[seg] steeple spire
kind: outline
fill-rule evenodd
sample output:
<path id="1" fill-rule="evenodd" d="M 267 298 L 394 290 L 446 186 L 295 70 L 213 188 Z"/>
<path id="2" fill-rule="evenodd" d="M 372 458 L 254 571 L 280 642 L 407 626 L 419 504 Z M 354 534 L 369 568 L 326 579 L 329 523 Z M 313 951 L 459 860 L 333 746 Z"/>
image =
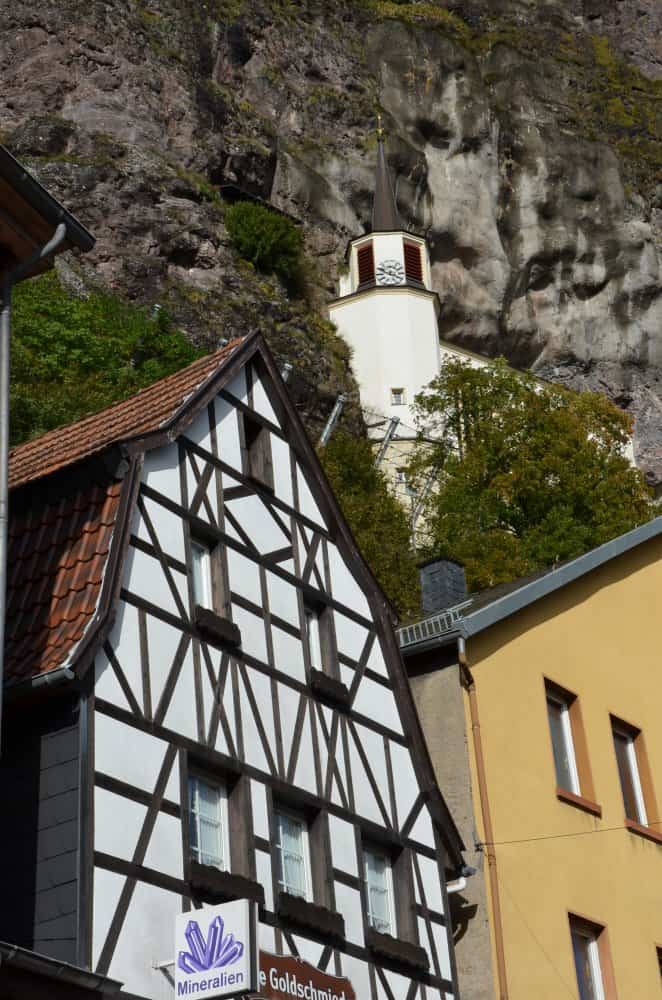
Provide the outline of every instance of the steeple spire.
<path id="1" fill-rule="evenodd" d="M 385 154 L 385 135 L 380 114 L 377 118 L 378 123 L 377 132 L 378 145 L 375 187 L 372 215 L 372 232 L 401 230 L 402 226 L 399 217 L 392 185 Z"/>

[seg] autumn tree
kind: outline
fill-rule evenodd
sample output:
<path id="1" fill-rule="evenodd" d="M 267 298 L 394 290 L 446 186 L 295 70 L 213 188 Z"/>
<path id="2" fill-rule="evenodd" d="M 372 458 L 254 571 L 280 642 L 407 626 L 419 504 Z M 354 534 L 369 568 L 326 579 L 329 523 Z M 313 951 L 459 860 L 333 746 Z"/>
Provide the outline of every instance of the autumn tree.
<path id="1" fill-rule="evenodd" d="M 651 495 L 640 472 L 623 457 L 630 430 L 629 418 L 603 396 L 591 392 L 574 393 L 512 370 L 501 360 L 491 367 L 477 368 L 452 359 L 415 402 L 420 435 L 409 476 L 420 485 L 430 475 L 436 480 L 425 507 L 424 555 L 452 558 L 464 564 L 471 590 L 498 584 L 575 557 L 650 519 L 654 514 Z"/>

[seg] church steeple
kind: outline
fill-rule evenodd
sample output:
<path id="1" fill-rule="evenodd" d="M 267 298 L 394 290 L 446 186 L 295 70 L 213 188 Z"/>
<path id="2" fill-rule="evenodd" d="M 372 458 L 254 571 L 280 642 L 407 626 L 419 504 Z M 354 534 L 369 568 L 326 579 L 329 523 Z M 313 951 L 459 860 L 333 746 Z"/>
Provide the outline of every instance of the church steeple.
<path id="1" fill-rule="evenodd" d="M 398 231 L 403 229 L 398 213 L 396 202 L 385 154 L 385 134 L 381 124 L 381 116 L 378 114 L 378 126 L 377 130 L 378 146 L 374 197 L 372 215 L 372 232 Z"/>

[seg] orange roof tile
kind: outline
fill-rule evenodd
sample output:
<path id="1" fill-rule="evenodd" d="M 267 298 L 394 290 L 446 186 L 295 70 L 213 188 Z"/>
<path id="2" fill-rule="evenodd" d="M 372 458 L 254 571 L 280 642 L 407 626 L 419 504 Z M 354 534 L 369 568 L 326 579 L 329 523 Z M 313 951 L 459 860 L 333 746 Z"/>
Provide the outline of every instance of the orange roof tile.
<path id="1" fill-rule="evenodd" d="M 114 445 L 158 430 L 175 418 L 188 398 L 222 367 L 244 340 L 240 338 L 124 401 L 70 425 L 45 434 L 12 450 L 10 457 L 10 484 L 13 491 L 80 462 L 76 476 L 55 476 L 46 489 L 39 487 L 10 506 L 6 644 L 5 649 L 5 682 L 11 684 L 60 667 L 68 661 L 98 611 L 108 559 L 114 539 L 122 490 L 129 485 L 85 460 Z"/>
<path id="2" fill-rule="evenodd" d="M 243 338 L 237 338 L 218 350 L 194 362 L 185 368 L 157 382 L 125 400 L 67 426 L 55 429 L 11 450 L 9 472 L 11 489 L 24 485 L 98 453 L 116 442 L 125 441 L 157 430 L 171 419 L 190 395 L 243 343 Z"/>

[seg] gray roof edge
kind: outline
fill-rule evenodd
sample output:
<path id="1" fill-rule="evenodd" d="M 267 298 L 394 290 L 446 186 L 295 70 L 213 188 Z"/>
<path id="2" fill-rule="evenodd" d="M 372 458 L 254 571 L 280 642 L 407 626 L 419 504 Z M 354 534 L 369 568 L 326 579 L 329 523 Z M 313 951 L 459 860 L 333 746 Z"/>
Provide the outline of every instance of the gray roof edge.
<path id="1" fill-rule="evenodd" d="M 503 597 L 473 613 L 469 613 L 462 621 L 463 629 L 467 637 L 474 635 L 577 579 L 641 544 L 662 534 L 662 515 L 588 552 L 569 563 Z"/>
<path id="2" fill-rule="evenodd" d="M 81 250 L 88 251 L 94 247 L 95 240 L 91 233 L 56 199 L 30 173 L 4 146 L 0 145 L 0 176 L 7 180 L 10 185 L 17 189 L 30 205 L 55 228 L 61 222 L 66 225 L 68 239 Z"/>

